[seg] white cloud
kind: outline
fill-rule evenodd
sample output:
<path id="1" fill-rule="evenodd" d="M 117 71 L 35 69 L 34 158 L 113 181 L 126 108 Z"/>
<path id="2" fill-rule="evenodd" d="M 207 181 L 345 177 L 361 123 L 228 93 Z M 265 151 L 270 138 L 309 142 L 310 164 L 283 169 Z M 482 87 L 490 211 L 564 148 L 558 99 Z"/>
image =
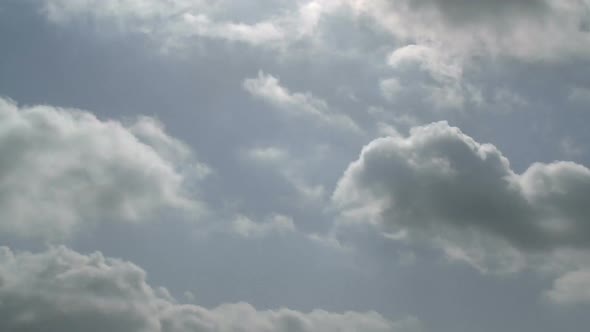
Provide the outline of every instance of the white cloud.
<path id="1" fill-rule="evenodd" d="M 238 216 L 232 223 L 232 228 L 234 232 L 244 237 L 263 237 L 275 233 L 280 235 L 281 234 L 291 233 L 296 231 L 295 225 L 292 218 L 282 215 L 275 214 L 268 218 L 268 220 L 261 222 L 255 222 L 245 216 Z"/>
<path id="2" fill-rule="evenodd" d="M 186 39 L 194 36 L 244 42 L 249 44 L 282 49 L 288 44 L 295 44 L 305 38 L 312 41 L 323 38 L 321 24 L 325 20 L 347 11 L 351 20 L 361 17 L 370 19 L 375 25 L 390 33 L 403 43 L 415 42 L 436 47 L 439 51 L 469 55 L 505 55 L 528 60 L 560 60 L 564 58 L 588 56 L 590 50 L 589 21 L 586 11 L 587 3 L 583 1 L 541 0 L 524 1 L 468 0 L 446 1 L 424 0 L 311 0 L 299 2 L 295 5 L 280 1 L 277 5 L 281 10 L 270 10 L 267 14 L 251 23 L 228 19 L 221 13 L 230 12 L 232 1 L 171 0 L 164 2 L 156 0 L 45 0 L 42 4 L 44 12 L 50 21 L 59 23 L 90 18 L 105 23 L 115 22 L 117 26 L 170 39 Z M 256 16 L 256 13 L 241 12 L 241 16 Z M 311 43 L 316 47 L 326 43 Z"/>
<path id="3" fill-rule="evenodd" d="M 586 303 L 590 304 L 590 269 L 583 269 L 580 270 L 569 272 L 559 278 L 555 281 L 552 289 L 546 292 L 546 296 L 552 301 L 558 304 L 579 304 Z"/>
<path id="4" fill-rule="evenodd" d="M 181 142 L 167 135 L 160 123 L 151 118 L 143 117 L 133 123 L 127 124 L 112 120 L 103 121 L 84 111 L 46 106 L 20 107 L 10 100 L 0 99 L 0 182 L 0 232 L 29 237 L 59 237 L 68 236 L 83 224 L 114 221 L 124 221 L 137 222 L 152 218 L 161 209 L 178 209 L 183 211 L 198 212 L 199 204 L 186 189 L 186 180 L 196 180 L 209 172 L 207 167 L 195 161 L 189 148 Z"/>
<path id="5" fill-rule="evenodd" d="M 246 157 L 255 161 L 263 163 L 283 163 L 288 161 L 290 157 L 289 153 L 285 150 L 281 148 L 277 147 L 269 146 L 271 147 L 261 147 L 255 148 L 245 151 Z"/>
<path id="6" fill-rule="evenodd" d="M 250 24 L 227 22 L 217 22 L 213 21 L 208 17 L 202 14 L 196 16 L 189 13 L 184 14 L 184 22 L 188 25 L 189 35 L 193 34 L 199 36 L 232 41 L 239 41 L 255 45 L 259 45 L 282 41 L 285 37 L 285 32 L 277 25 L 270 21 L 266 21 Z"/>
<path id="7" fill-rule="evenodd" d="M 136 265 L 117 259 L 104 258 L 100 253 L 84 255 L 59 246 L 40 253 L 16 253 L 6 248 L 0 248 L 0 329 L 6 331 L 41 331 L 51 332 L 98 331 L 127 332 L 163 332 L 206 331 L 227 332 L 250 331 L 283 332 L 332 331 L 400 332 L 420 331 L 420 321 L 411 317 L 394 323 L 375 312 L 360 313 L 356 312 L 335 313 L 317 310 L 307 313 L 286 309 L 260 311 L 246 303 L 223 304 L 212 309 L 196 305 L 178 303 L 165 289 L 151 287 L 146 280 L 146 273 Z"/>
<path id="8" fill-rule="evenodd" d="M 378 122 L 376 126 L 377 128 L 377 132 L 379 135 L 386 136 L 391 136 L 396 137 L 401 135 L 397 129 L 393 126 L 389 124 L 382 122 Z"/>
<path id="9" fill-rule="evenodd" d="M 165 46 L 173 45 L 177 46 L 187 44 L 194 37 L 199 37 L 224 40 L 234 42 L 241 42 L 252 45 L 279 46 L 287 36 L 283 26 L 271 19 L 249 24 L 238 21 L 224 20 L 212 18 L 227 8 L 228 4 L 221 2 L 214 2 L 203 0 L 171 0 L 167 1 L 151 0 L 106 0 L 102 1 L 90 0 L 46 0 L 43 7 L 43 11 L 49 21 L 59 24 L 65 24 L 74 21 L 84 21 L 89 19 L 92 23 L 126 32 L 142 33 L 163 42 Z"/>
<path id="10" fill-rule="evenodd" d="M 433 78 L 439 81 L 453 80 L 452 81 L 460 80 L 463 74 L 460 64 L 457 59 L 449 58 L 447 54 L 439 52 L 434 48 L 424 45 L 411 44 L 399 48 L 393 51 L 386 62 L 392 67 L 398 69 L 409 66 L 416 65 L 425 71 L 431 74 Z"/>
<path id="11" fill-rule="evenodd" d="M 410 44 L 396 49 L 388 56 L 387 62 L 399 78 L 389 78 L 381 81 L 381 92 L 388 101 L 393 102 L 404 97 L 427 101 L 432 109 L 445 110 L 464 110 L 467 104 L 481 106 L 484 101 L 480 89 L 466 81 L 463 76 L 465 61 L 464 57 L 437 48 L 426 44 Z M 506 92 L 502 97 L 506 98 Z"/>
<path id="12" fill-rule="evenodd" d="M 360 128 L 356 125 L 352 119 L 345 115 L 332 111 L 324 100 L 317 98 L 310 93 L 291 92 L 286 87 L 282 86 L 277 78 L 263 72 L 259 72 L 257 77 L 244 80 L 243 85 L 244 89 L 253 96 L 271 105 L 277 109 L 285 112 L 294 116 L 302 116 L 310 119 L 317 120 L 322 124 L 336 127 L 355 132 L 359 132 Z"/>
<path id="13" fill-rule="evenodd" d="M 492 255 L 508 264 L 500 264 L 507 267 L 522 259 L 520 252 L 576 247 L 589 249 L 587 217 L 590 213 L 586 199 L 590 193 L 590 169 L 572 162 L 534 163 L 520 175 L 511 170 L 508 160 L 491 144 L 481 144 L 444 122 L 412 128 L 408 137 L 395 136 L 374 140 L 362 150 L 360 158 L 350 165 L 339 182 L 333 196 L 333 201 L 348 219 L 368 221 L 382 226 L 386 232 L 408 230 L 414 238 L 434 239 L 456 260 L 468 254 L 471 264 L 478 260 L 481 269 L 486 268 L 484 262 Z M 507 250 L 489 250 L 499 245 Z"/>
<path id="14" fill-rule="evenodd" d="M 561 60 L 565 58 L 585 56 L 590 52 L 590 38 L 587 33 L 588 19 L 585 11 L 587 4 L 583 1 L 538 0 L 528 1 L 506 1 L 484 0 L 475 1 L 393 0 L 358 1 L 354 0 L 342 0 L 359 14 L 369 16 L 378 24 L 400 39 L 432 45 L 446 52 L 469 55 L 504 55 L 529 60 Z"/>
<path id="15" fill-rule="evenodd" d="M 143 20 L 148 20 L 165 19 L 189 9 L 202 7 L 205 1 L 195 0 L 171 0 L 166 2 L 150 0 L 47 0 L 43 2 L 43 9 L 49 20 L 59 23 L 64 23 L 71 20 L 78 19 L 83 19 L 89 16 L 92 16 L 97 19 L 106 19 L 113 18 L 123 23 L 126 21 L 138 23 Z"/>

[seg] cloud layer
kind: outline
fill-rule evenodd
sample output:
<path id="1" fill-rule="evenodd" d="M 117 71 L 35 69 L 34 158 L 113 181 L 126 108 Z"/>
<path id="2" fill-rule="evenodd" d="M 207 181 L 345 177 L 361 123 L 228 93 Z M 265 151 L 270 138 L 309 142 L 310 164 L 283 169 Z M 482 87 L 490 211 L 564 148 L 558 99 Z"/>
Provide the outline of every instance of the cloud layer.
<path id="1" fill-rule="evenodd" d="M 10 100 L 0 98 L 0 232 L 29 237 L 43 237 L 52 238 L 68 236 L 83 224 L 126 221 L 137 222 L 148 219 L 163 209 L 176 209 L 198 213 L 199 204 L 192 198 L 185 183 L 188 177 L 197 179 L 206 173 L 207 168 L 195 161 L 189 148 L 179 141 L 167 135 L 160 124 L 154 119 L 145 117 L 128 124 L 112 120 L 101 121 L 90 113 L 78 110 L 56 108 L 48 106 L 20 107 Z"/>
<path id="2" fill-rule="evenodd" d="M 304 313 L 287 309 L 259 311 L 247 303 L 224 304 L 212 310 L 196 305 L 178 303 L 164 288 L 152 288 L 146 281 L 146 274 L 142 269 L 128 262 L 103 257 L 100 253 L 84 255 L 59 246 L 40 253 L 15 253 L 6 248 L 0 248 L 0 329 L 7 331 L 45 331 L 49 332 L 68 331 L 157 332 L 215 331 L 220 332 L 256 331 L 267 332 L 306 332 L 319 331 L 332 332 L 340 331 L 393 332 L 420 331 L 420 324 L 414 317 L 394 323 L 374 312 L 360 313 L 356 312 L 334 313 L 320 310 Z"/>
<path id="3" fill-rule="evenodd" d="M 502 1 L 484 0 L 473 1 L 463 0 L 446 0 L 442 1 L 426 0 L 376 0 L 372 1 L 352 0 L 310 0 L 280 11 L 273 7 L 261 18 L 250 23 L 218 18 L 232 7 L 224 1 L 212 3 L 204 1 L 174 0 L 163 5 L 160 1 L 152 0 L 98 1 L 46 0 L 43 7 L 46 15 L 51 21 L 61 23 L 90 17 L 98 21 L 115 20 L 120 26 L 169 39 L 186 41 L 188 37 L 201 37 L 242 42 L 254 45 L 284 49 L 286 45 L 299 43 L 302 39 L 315 40 L 323 38 L 321 30 L 325 20 L 347 12 L 352 22 L 359 17 L 368 18 L 377 26 L 393 35 L 403 43 L 412 42 L 428 44 L 445 45 L 444 49 L 464 54 L 478 54 L 507 55 L 529 60 L 558 60 L 562 57 L 578 57 L 587 55 L 590 50 L 590 20 L 587 13 L 588 1 L 533 0 Z M 252 13 L 244 12 L 237 16 L 257 16 Z"/>

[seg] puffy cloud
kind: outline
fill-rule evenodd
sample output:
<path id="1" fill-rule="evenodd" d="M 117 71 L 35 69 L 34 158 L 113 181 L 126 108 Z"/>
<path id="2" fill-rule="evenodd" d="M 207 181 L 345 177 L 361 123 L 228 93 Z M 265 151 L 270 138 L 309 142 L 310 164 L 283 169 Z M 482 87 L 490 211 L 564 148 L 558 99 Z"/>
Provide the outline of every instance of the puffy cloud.
<path id="1" fill-rule="evenodd" d="M 487 253 L 520 260 L 520 252 L 565 248 L 590 248 L 590 241 L 587 217 L 590 213 L 586 198 L 590 193 L 590 169 L 571 162 L 535 163 L 521 174 L 514 173 L 507 160 L 497 148 L 489 144 L 480 144 L 445 121 L 411 129 L 409 137 L 394 136 L 375 140 L 363 149 L 359 159 L 350 165 L 339 182 L 332 199 L 349 220 L 367 220 L 383 227 L 386 232 L 408 231 L 410 236 L 425 236 L 443 246 L 449 256 L 474 263 L 483 261 Z M 501 242 L 506 250 L 487 250 L 498 247 L 496 240 Z"/>
<path id="2" fill-rule="evenodd" d="M 464 63 L 463 58 L 424 44 L 410 44 L 396 49 L 388 56 L 387 63 L 399 78 L 390 78 L 382 80 L 380 85 L 382 94 L 388 101 L 394 102 L 398 99 L 428 101 L 430 109 L 448 109 L 461 110 L 467 105 L 478 105 L 482 103 L 481 90 L 463 79 Z"/>
<path id="3" fill-rule="evenodd" d="M 581 270 L 573 271 L 565 274 L 556 280 L 555 281 L 552 289 L 546 292 L 546 296 L 552 301 L 558 304 L 575 304 L 590 303 L 590 269 L 583 269 Z"/>
<path id="4" fill-rule="evenodd" d="M 286 87 L 282 86 L 277 78 L 263 72 L 259 72 L 257 77 L 244 80 L 243 85 L 244 89 L 253 96 L 268 103 L 277 109 L 296 116 L 305 116 L 311 119 L 317 120 L 324 124 L 357 132 L 361 129 L 356 125 L 352 119 L 345 115 L 336 112 L 332 112 L 325 101 L 314 96 L 310 93 L 291 92 Z"/>
<path id="5" fill-rule="evenodd" d="M 333 313 L 321 310 L 304 313 L 287 309 L 261 311 L 246 303 L 223 304 L 211 310 L 197 305 L 179 304 L 164 288 L 154 288 L 147 283 L 145 272 L 135 264 L 116 259 L 105 258 L 99 253 L 84 255 L 59 246 L 40 253 L 15 253 L 7 248 L 0 248 L 0 329 L 8 331 L 29 331 L 66 332 L 70 331 L 155 332 L 215 331 L 220 332 L 257 331 L 279 332 L 334 331 L 355 331 L 380 332 L 419 331 L 420 323 L 413 317 L 395 323 L 374 312 L 361 313 L 357 312 Z"/>
<path id="6" fill-rule="evenodd" d="M 186 145 L 165 133 L 161 124 L 152 118 L 143 117 L 132 123 L 126 124 L 112 120 L 103 121 L 84 111 L 46 106 L 20 107 L 10 100 L 0 98 L 0 232 L 30 237 L 61 237 L 69 235 L 85 223 L 116 221 L 139 222 L 164 209 L 177 209 L 193 212 L 199 212 L 199 203 L 192 199 L 186 185 L 188 178 L 195 180 L 208 173 L 207 167 L 195 161 L 190 150 Z"/>

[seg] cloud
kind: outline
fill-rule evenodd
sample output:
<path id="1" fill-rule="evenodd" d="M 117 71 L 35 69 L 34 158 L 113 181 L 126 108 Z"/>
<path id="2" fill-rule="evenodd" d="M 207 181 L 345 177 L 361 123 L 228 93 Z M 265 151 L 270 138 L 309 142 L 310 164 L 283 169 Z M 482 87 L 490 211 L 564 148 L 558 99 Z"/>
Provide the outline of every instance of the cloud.
<path id="1" fill-rule="evenodd" d="M 152 218 L 154 214 L 165 209 L 172 209 L 194 213 L 200 212 L 200 204 L 193 199 L 186 185 L 189 180 L 196 180 L 208 173 L 208 168 L 195 160 L 190 150 L 186 145 L 165 133 L 161 124 L 155 119 L 144 117 L 128 124 L 113 120 L 101 120 L 85 111 L 47 106 L 21 107 L 9 100 L 0 98 L 0 232 L 27 237 L 55 238 L 68 236 L 84 224 L 113 221 L 138 222 Z"/>
<path id="2" fill-rule="evenodd" d="M 496 245 L 496 239 L 508 246 L 502 255 L 518 257 L 521 251 L 537 252 L 562 248 L 574 248 L 589 249 L 590 235 L 587 220 L 590 210 L 586 203 L 590 190 L 590 169 L 572 162 L 534 163 L 521 174 L 514 173 L 508 161 L 496 147 L 490 144 L 481 144 L 445 122 L 439 122 L 411 129 L 409 137 L 388 137 L 375 140 L 363 148 L 359 159 L 352 163 L 341 178 L 333 195 L 333 201 L 349 220 L 366 220 L 382 227 L 387 232 L 409 231 L 410 235 L 421 236 L 436 241 L 456 257 L 500 252 L 485 250 Z M 452 251 L 450 245 L 456 246 Z"/>
<path id="3" fill-rule="evenodd" d="M 194 37 L 199 37 L 242 42 L 252 45 L 284 50 L 290 45 L 299 45 L 302 40 L 312 41 L 306 46 L 321 47 L 327 42 L 318 42 L 325 38 L 323 21 L 341 18 L 343 11 L 347 13 L 347 19 L 354 23 L 359 17 L 369 19 L 376 26 L 396 37 L 398 44 L 415 43 L 436 46 L 439 51 L 465 55 L 504 55 L 527 60 L 546 60 L 559 61 L 573 57 L 583 58 L 590 53 L 590 20 L 587 14 L 587 1 L 531 0 L 510 1 L 506 0 L 442 0 L 378 0 L 370 1 L 348 0 L 311 0 L 300 2 L 295 5 L 282 2 L 258 12 L 241 10 L 237 13 L 231 2 L 222 1 L 178 0 L 167 1 L 147 0 L 98 1 L 94 0 L 44 0 L 42 4 L 43 12 L 49 21 L 62 24 L 72 21 L 83 21 L 89 18 L 101 24 L 116 22 L 115 26 L 168 40 L 175 40 L 185 44 Z M 362 50 L 364 46 L 358 45 L 357 49 Z"/>
<path id="4" fill-rule="evenodd" d="M 216 39 L 221 39 L 231 41 L 238 41 L 256 45 L 267 45 L 271 43 L 279 42 L 286 38 L 283 29 L 270 21 L 264 21 L 253 24 L 249 24 L 228 22 L 217 22 L 213 21 L 208 17 L 202 14 L 196 16 L 186 12 L 184 15 L 184 22 L 188 25 L 187 29 L 191 31 L 189 34 Z"/>
<path id="5" fill-rule="evenodd" d="M 567 305 L 568 304 L 584 304 L 582 303 L 590 304 L 590 269 L 583 269 L 575 271 L 569 272 L 554 281 L 553 288 L 545 293 L 545 294 L 549 299 L 557 304 Z"/>
<path id="6" fill-rule="evenodd" d="M 433 78 L 438 81 L 455 80 L 460 80 L 462 76 L 462 68 L 458 62 L 453 59 L 445 58 L 443 54 L 438 53 L 436 49 L 423 45 L 410 44 L 396 49 L 390 54 L 387 60 L 388 65 L 397 69 L 414 65 L 431 74 Z"/>
<path id="7" fill-rule="evenodd" d="M 259 222 L 255 222 L 244 216 L 238 216 L 232 223 L 232 228 L 234 232 L 243 237 L 263 237 L 273 233 L 282 234 L 295 232 L 296 230 L 294 222 L 290 217 L 282 215 L 275 215 L 270 216 L 267 221 Z"/>
<path id="8" fill-rule="evenodd" d="M 285 87 L 281 85 L 279 79 L 273 76 L 260 71 L 257 77 L 244 80 L 243 85 L 244 89 L 253 96 L 269 104 L 278 110 L 294 116 L 300 116 L 319 121 L 322 124 L 340 128 L 351 131 L 358 132 L 361 130 L 352 119 L 345 115 L 336 112 L 332 112 L 325 101 L 314 96 L 310 93 L 291 92 Z"/>
<path id="9" fill-rule="evenodd" d="M 395 102 L 404 99 L 414 101 L 419 100 L 429 102 L 429 108 L 436 109 L 449 109 L 462 110 L 467 103 L 474 104 L 481 104 L 481 91 L 470 83 L 464 81 L 463 74 L 464 58 L 441 51 L 435 47 L 422 44 L 410 44 L 396 49 L 388 56 L 387 63 L 399 78 L 395 77 L 381 80 L 380 86 L 382 95 L 390 102 Z"/>
<path id="10" fill-rule="evenodd" d="M 573 57 L 584 57 L 590 50 L 590 39 L 588 35 L 588 17 L 586 13 L 587 2 L 581 1 L 537 0 L 526 1 L 462 0 L 437 1 L 433 0 L 379 0 L 370 2 L 361 2 L 350 0 L 342 0 L 362 15 L 369 16 L 378 24 L 403 41 L 440 46 L 442 50 L 457 54 L 474 55 L 499 55 L 515 57 L 526 60 L 561 60 Z"/>
<path id="11" fill-rule="evenodd" d="M 305 6 L 292 10 L 291 6 L 281 3 L 280 11 L 289 13 L 280 15 L 273 14 L 274 6 L 258 7 L 247 6 L 246 8 L 259 10 L 260 12 L 243 12 L 234 3 L 227 1 L 185 0 L 172 0 L 164 2 L 157 0 L 107 0 L 103 1 L 87 0 L 44 0 L 41 11 L 49 22 L 62 25 L 77 22 L 91 23 L 112 29 L 114 26 L 118 32 L 140 33 L 152 38 L 166 46 L 183 47 L 194 43 L 200 38 L 242 43 L 250 45 L 278 50 L 307 36 L 312 32 L 317 24 L 317 16 L 315 6 Z M 256 20 L 249 19 L 250 16 L 261 17 Z"/>
<path id="12" fill-rule="evenodd" d="M 220 11 L 227 10 L 228 4 L 222 1 L 214 3 L 200 0 L 173 0 L 164 2 L 157 0 L 107 0 L 103 1 L 87 0 L 47 0 L 43 2 L 42 12 L 50 22 L 63 25 L 75 22 L 82 22 L 96 24 L 109 29 L 116 28 L 118 32 L 141 33 L 163 43 L 164 47 L 173 46 L 183 46 L 190 43 L 196 37 L 223 40 L 231 42 L 240 42 L 256 46 L 264 46 L 275 47 L 280 46 L 287 37 L 285 27 L 271 18 L 250 24 L 239 21 L 215 18 Z"/>
<path id="13" fill-rule="evenodd" d="M 58 23 L 64 23 L 71 20 L 88 18 L 92 16 L 96 19 L 114 18 L 123 23 L 127 20 L 137 23 L 142 20 L 153 20 L 170 18 L 170 16 L 191 8 L 197 8 L 203 4 L 203 1 L 179 0 L 174 0 L 165 2 L 149 0 L 125 0 L 121 1 L 117 0 L 48 0 L 42 2 L 42 9 L 44 13 L 50 21 Z"/>
<path id="14" fill-rule="evenodd" d="M 28 331 L 67 332 L 71 331 L 154 332 L 214 331 L 219 332 L 257 331 L 280 332 L 343 331 L 391 332 L 420 331 L 420 322 L 414 318 L 393 322 L 374 312 L 361 313 L 357 312 L 334 313 L 321 310 L 304 313 L 287 309 L 261 311 L 246 303 L 223 304 L 212 309 L 190 304 L 179 304 L 165 289 L 151 287 L 146 280 L 146 273 L 136 265 L 117 259 L 105 258 L 99 253 L 84 255 L 62 247 L 52 248 L 42 253 L 14 252 L 5 247 L 0 249 L 0 329 L 7 331 Z"/>
<path id="15" fill-rule="evenodd" d="M 271 147 L 256 147 L 243 151 L 243 157 L 248 161 L 255 163 L 260 167 L 265 167 L 275 172 L 294 189 L 301 203 L 309 203 L 316 204 L 324 201 L 325 195 L 325 188 L 321 185 L 310 183 L 305 177 L 305 169 L 306 163 L 300 159 L 296 158 L 283 148 L 270 146 Z"/>

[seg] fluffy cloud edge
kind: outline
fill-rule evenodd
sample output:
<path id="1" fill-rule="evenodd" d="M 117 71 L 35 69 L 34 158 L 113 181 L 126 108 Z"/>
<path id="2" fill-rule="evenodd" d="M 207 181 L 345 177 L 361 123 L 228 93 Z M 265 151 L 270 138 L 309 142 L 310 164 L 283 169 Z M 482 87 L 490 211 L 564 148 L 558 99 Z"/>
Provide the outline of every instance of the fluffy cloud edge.
<path id="1" fill-rule="evenodd" d="M 0 327 L 5 330 L 31 329 L 52 332 L 84 329 L 91 325 L 96 331 L 130 332 L 221 331 L 226 332 L 249 331 L 288 332 L 334 331 L 401 332 L 422 330 L 420 321 L 412 317 L 396 321 L 389 320 L 374 311 L 334 313 L 319 309 L 306 313 L 284 308 L 276 310 L 258 310 L 248 303 L 229 303 L 210 309 L 195 304 L 182 304 L 172 297 L 166 289 L 153 287 L 148 284 L 145 271 L 133 264 L 119 259 L 106 258 L 100 253 L 82 254 L 64 247 L 53 247 L 41 253 L 13 252 L 10 248 L 0 247 Z"/>
<path id="2" fill-rule="evenodd" d="M 587 249 L 590 245 L 584 220 L 588 208 L 583 202 L 590 190 L 590 169 L 572 162 L 534 163 L 520 175 L 513 171 L 507 158 L 492 144 L 481 144 L 445 122 L 412 128 L 408 137 L 399 136 L 382 138 L 373 141 L 363 148 L 359 159 L 351 163 L 340 180 L 332 196 L 332 201 L 342 216 L 337 225 L 348 222 L 369 222 L 383 229 L 384 234 L 407 231 L 410 236 L 405 238 L 421 239 L 443 249 L 449 258 L 465 261 L 483 271 L 494 265 L 510 271 L 518 270 L 527 264 L 522 263 L 526 254 L 569 248 Z"/>
<path id="3" fill-rule="evenodd" d="M 276 77 L 259 70 L 257 77 L 249 78 L 245 79 L 242 85 L 245 91 L 255 98 L 265 102 L 270 105 L 275 109 L 291 116 L 305 118 L 313 120 L 322 125 L 355 133 L 361 133 L 362 129 L 348 116 L 335 111 L 331 109 L 326 101 L 316 97 L 312 94 L 308 92 L 292 92 L 287 88 L 281 84 L 280 80 Z"/>
<path id="4" fill-rule="evenodd" d="M 24 237 L 39 237 L 49 239 L 61 239 L 71 235 L 84 225 L 105 222 L 142 222 L 165 210 L 177 211 L 197 216 L 206 210 L 205 205 L 197 200 L 193 185 L 207 175 L 210 170 L 206 165 L 197 161 L 192 151 L 186 144 L 167 134 L 159 121 L 149 117 L 140 117 L 135 121 L 127 123 L 115 120 L 101 120 L 88 111 L 55 107 L 46 105 L 30 106 L 21 106 L 9 99 L 1 98 L 0 103 L 0 162 L 3 166 L 0 175 L 1 232 Z"/>

